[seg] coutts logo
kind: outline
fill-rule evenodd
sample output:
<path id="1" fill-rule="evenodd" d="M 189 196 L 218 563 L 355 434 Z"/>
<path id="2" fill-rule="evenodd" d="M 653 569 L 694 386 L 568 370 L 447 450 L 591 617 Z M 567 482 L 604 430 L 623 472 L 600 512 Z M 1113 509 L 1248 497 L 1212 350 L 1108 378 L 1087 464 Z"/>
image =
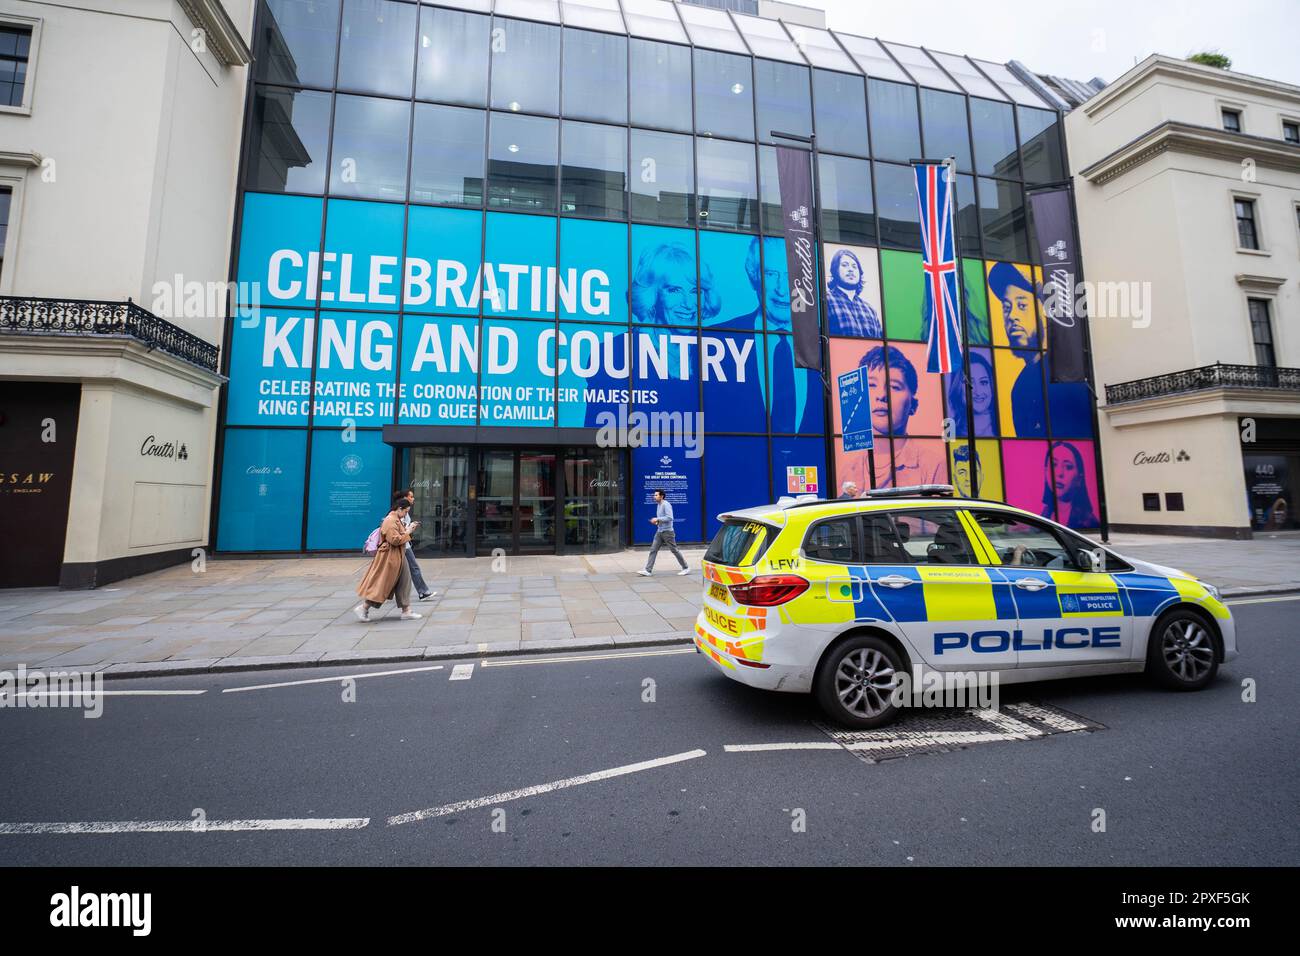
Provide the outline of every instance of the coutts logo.
<path id="1" fill-rule="evenodd" d="M 1133 465 L 1143 465 L 1167 463 L 1180 463 L 1190 461 L 1191 457 L 1186 450 L 1181 449 L 1175 454 L 1169 451 L 1162 451 L 1148 454 L 1145 450 L 1137 452 L 1133 459 Z"/>
<path id="2" fill-rule="evenodd" d="M 159 442 L 154 435 L 150 435 L 143 441 L 139 452 L 142 457 L 164 458 L 182 461 L 188 459 L 188 452 L 185 444 L 170 441 L 164 442 Z"/>

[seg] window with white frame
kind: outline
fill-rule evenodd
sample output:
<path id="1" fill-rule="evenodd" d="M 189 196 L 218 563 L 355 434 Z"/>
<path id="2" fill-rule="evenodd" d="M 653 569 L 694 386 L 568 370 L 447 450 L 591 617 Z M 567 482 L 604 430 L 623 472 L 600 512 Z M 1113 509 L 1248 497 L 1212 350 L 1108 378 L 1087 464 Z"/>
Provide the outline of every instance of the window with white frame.
<path id="1" fill-rule="evenodd" d="M 10 217 L 11 205 L 13 196 L 12 189 L 8 187 L 0 187 L 0 277 L 4 276 L 4 263 Z"/>
<path id="2" fill-rule="evenodd" d="M 1237 196 L 1234 200 L 1234 208 L 1237 230 L 1238 244 L 1239 248 L 1249 250 L 1261 250 L 1255 200 L 1247 197 Z"/>
<path id="3" fill-rule="evenodd" d="M 32 36 L 32 27 L 0 20 L 0 106 L 20 107 L 25 104 Z"/>
<path id="4" fill-rule="evenodd" d="M 1276 367 L 1277 363 L 1272 332 L 1270 308 L 1270 300 L 1260 298 L 1248 298 L 1247 302 L 1256 364 L 1262 367 Z"/>
<path id="5" fill-rule="evenodd" d="M 1221 109 L 1222 124 L 1224 129 L 1231 132 L 1242 132 L 1241 117 L 1242 115 L 1240 110 L 1225 107 Z"/>
<path id="6" fill-rule="evenodd" d="M 1283 135 L 1283 139 L 1287 142 L 1294 145 L 1300 145 L 1300 121 L 1294 120 L 1283 120 L 1282 125 Z"/>

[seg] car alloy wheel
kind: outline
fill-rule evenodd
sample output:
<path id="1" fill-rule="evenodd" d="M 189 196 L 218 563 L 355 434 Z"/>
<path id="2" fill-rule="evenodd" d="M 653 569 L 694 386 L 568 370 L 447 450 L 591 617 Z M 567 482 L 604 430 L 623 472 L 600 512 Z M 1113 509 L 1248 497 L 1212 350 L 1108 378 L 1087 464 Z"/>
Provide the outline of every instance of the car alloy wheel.
<path id="1" fill-rule="evenodd" d="M 1191 684 L 1202 680 L 1213 666 L 1215 653 L 1212 640 L 1206 628 L 1191 618 L 1184 617 L 1168 622 L 1161 635 L 1161 653 L 1170 672 L 1182 681 Z"/>
<path id="2" fill-rule="evenodd" d="M 852 715 L 862 718 L 872 718 L 880 716 L 890 707 L 890 695 L 898 684 L 898 676 L 891 662 L 881 652 L 871 648 L 858 648 L 845 655 L 839 662 L 835 678 L 836 693 L 843 707 Z"/>

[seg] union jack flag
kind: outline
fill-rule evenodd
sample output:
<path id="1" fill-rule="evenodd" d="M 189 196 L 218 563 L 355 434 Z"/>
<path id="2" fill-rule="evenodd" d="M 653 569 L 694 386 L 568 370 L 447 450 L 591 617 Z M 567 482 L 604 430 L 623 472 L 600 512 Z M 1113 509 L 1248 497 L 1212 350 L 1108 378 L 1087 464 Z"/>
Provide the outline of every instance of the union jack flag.
<path id="1" fill-rule="evenodd" d="M 955 247 L 953 197 L 954 185 L 948 178 L 943 164 L 919 164 L 914 165 L 921 226 L 925 296 L 922 315 L 924 328 L 928 328 L 927 353 L 927 371 L 931 373 L 949 373 L 962 365 L 961 331 L 962 323 Z"/>

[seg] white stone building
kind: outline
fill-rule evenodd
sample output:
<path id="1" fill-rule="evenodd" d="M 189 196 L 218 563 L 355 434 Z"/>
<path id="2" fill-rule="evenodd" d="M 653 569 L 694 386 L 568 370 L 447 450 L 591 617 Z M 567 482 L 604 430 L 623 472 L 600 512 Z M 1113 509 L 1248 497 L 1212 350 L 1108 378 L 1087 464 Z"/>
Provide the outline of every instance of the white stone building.
<path id="1" fill-rule="evenodd" d="M 92 586 L 186 559 L 207 541 L 213 446 L 220 378 L 216 371 L 222 322 L 253 3 L 249 0 L 84 0 L 78 3 L 0 0 L 0 381 L 0 522 L 6 537 L 0 586 Z"/>
<path id="2" fill-rule="evenodd" d="M 1093 357 L 1099 386 L 1100 428 L 1110 518 L 1115 528 L 1249 537 L 1253 529 L 1296 528 L 1300 493 L 1300 87 L 1157 55 L 1143 61 L 1068 115 L 1065 127 L 1075 183 L 1085 278 L 1098 287 L 1090 299 Z"/>

